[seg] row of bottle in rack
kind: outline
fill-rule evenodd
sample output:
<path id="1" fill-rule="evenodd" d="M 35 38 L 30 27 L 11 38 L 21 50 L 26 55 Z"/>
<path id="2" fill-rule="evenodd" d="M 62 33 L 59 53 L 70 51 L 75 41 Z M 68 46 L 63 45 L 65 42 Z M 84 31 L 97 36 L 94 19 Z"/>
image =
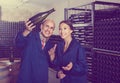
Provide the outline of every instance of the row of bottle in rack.
<path id="1" fill-rule="evenodd" d="M 81 6 L 77 6 L 79 7 L 65 9 L 66 14 L 65 12 L 66 19 L 68 19 L 73 23 L 74 29 L 73 35 L 80 43 L 82 45 L 86 48 L 86 57 L 88 68 L 88 79 L 90 83 L 118 83 L 119 80 L 120 82 L 119 75 L 119 69 L 120 65 L 118 61 L 120 60 L 120 51 L 119 53 L 120 47 L 120 25 L 120 4 L 116 3 L 106 2 L 98 1 L 97 1 Z"/>
<path id="2" fill-rule="evenodd" d="M 90 11 L 86 13 L 86 11 L 84 12 L 82 12 L 75 14 L 68 15 L 71 17 L 67 18 L 73 23 L 74 28 L 73 37 L 74 35 L 76 39 L 81 42 L 81 45 L 89 46 L 93 46 L 97 48 L 112 50 L 119 51 L 120 49 L 119 44 L 120 46 L 120 43 L 118 42 L 120 39 L 119 34 L 120 36 L 120 25 L 119 27 L 120 21 L 120 16 L 117 11 L 116 14 L 116 16 L 108 15 L 106 18 L 105 15 L 111 12 L 113 12 L 113 8 L 110 12 L 110 10 L 108 11 L 109 10 L 105 11 L 104 9 L 104 14 L 102 10 L 98 11 L 95 11 L 94 18 L 93 20 L 92 17 L 90 13 Z M 90 21 L 85 21 L 85 20 L 89 20 Z M 118 11 L 120 11 L 119 8 Z"/>

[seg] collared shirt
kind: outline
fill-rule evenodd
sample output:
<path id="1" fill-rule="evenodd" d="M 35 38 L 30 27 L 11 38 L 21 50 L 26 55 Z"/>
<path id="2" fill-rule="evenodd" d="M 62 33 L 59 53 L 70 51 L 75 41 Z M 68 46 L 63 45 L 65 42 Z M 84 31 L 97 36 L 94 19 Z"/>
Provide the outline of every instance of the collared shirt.
<path id="1" fill-rule="evenodd" d="M 41 45 L 42 43 L 42 48 L 43 50 L 46 44 L 47 40 L 41 33 L 40 31 L 39 35 L 40 33 Z"/>

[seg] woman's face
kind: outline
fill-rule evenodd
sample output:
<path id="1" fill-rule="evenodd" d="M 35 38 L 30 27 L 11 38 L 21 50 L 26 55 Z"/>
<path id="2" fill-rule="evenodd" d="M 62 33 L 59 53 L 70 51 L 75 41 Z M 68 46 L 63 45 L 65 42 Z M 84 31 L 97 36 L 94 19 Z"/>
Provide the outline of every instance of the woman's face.
<path id="1" fill-rule="evenodd" d="M 59 26 L 59 33 L 61 37 L 61 38 L 65 39 L 71 37 L 71 33 L 73 32 L 67 24 L 63 23 L 62 22 Z"/>

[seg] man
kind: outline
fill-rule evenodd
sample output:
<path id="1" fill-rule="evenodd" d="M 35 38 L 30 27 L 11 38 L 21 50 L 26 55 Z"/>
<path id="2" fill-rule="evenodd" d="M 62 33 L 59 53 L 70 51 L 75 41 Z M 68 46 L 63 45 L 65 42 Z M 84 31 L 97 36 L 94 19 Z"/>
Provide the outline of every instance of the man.
<path id="1" fill-rule="evenodd" d="M 53 45 L 49 40 L 50 37 L 53 33 L 55 26 L 55 24 L 53 20 L 49 19 L 46 20 L 41 24 L 39 28 L 40 28 L 40 32 L 39 30 L 35 30 L 36 26 L 32 23 L 30 22 L 32 21 L 28 21 L 24 24 L 26 24 L 26 27 L 24 31 L 23 32 L 19 32 L 16 38 L 16 45 L 21 51 L 22 58 L 20 70 L 18 77 L 17 83 L 48 83 L 48 65 L 49 59 L 48 54 L 48 50 L 53 47 Z M 44 39 L 44 42 L 41 41 Z"/>

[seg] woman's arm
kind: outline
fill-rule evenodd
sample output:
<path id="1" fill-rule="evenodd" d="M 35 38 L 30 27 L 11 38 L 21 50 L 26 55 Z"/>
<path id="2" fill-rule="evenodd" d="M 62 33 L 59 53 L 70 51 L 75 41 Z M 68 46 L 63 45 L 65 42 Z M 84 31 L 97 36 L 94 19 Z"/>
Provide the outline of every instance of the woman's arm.
<path id="1" fill-rule="evenodd" d="M 78 52 L 73 54 L 75 54 L 74 57 L 76 57 L 75 60 L 76 58 L 75 62 L 73 62 L 71 61 L 67 66 L 63 67 L 62 67 L 65 74 L 78 75 L 82 75 L 86 73 L 87 67 L 85 57 L 85 52 L 84 47 L 83 49 L 80 45 L 79 48 L 78 48 L 74 50 L 78 50 L 75 52 Z"/>
<path id="2" fill-rule="evenodd" d="M 82 75 L 86 73 L 87 69 L 86 58 L 85 53 L 85 49 L 80 46 L 79 46 L 77 55 L 76 60 L 75 64 L 74 62 L 73 65 L 73 66 L 71 70 L 70 69 L 71 74 L 76 75 Z"/>

